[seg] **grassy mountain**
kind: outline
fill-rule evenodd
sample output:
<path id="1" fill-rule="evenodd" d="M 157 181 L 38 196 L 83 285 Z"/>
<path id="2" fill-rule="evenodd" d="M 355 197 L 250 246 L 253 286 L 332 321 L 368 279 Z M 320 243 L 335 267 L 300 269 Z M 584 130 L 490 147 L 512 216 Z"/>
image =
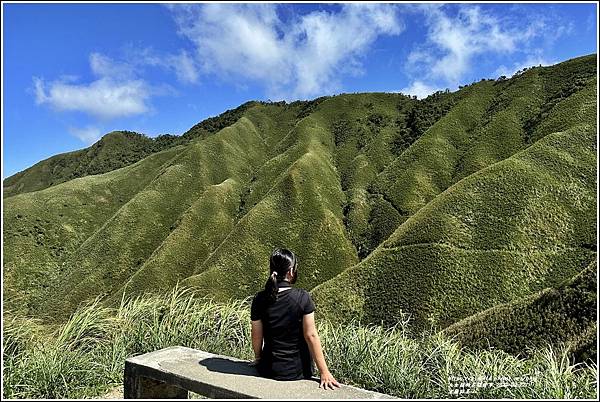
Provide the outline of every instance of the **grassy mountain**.
<path id="1" fill-rule="evenodd" d="M 3 185 L 3 197 L 9 197 L 17 194 L 39 190 L 80 177 L 104 173 L 133 163 L 163 148 L 163 144 L 172 142 L 175 136 L 162 136 L 156 139 L 152 139 L 138 133 L 123 131 L 114 131 L 106 135 L 90 147 L 80 150 L 57 155 L 37 163 L 31 167 L 4 180 Z"/>
<path id="2" fill-rule="evenodd" d="M 416 331 L 432 325 L 442 328 L 500 304 L 512 302 L 575 277 L 596 259 L 596 55 L 590 55 L 545 68 L 532 68 L 510 79 L 482 80 L 452 92 L 439 92 L 421 101 L 401 94 L 374 93 L 337 95 L 308 102 L 278 103 L 249 102 L 214 119 L 200 123 L 168 146 L 155 148 L 144 157 L 114 165 L 104 174 L 87 175 L 57 184 L 52 173 L 38 174 L 30 167 L 28 183 L 48 183 L 48 188 L 23 186 L 4 199 L 4 299 L 8 306 L 37 317 L 66 318 L 83 301 L 102 293 L 115 303 L 124 295 L 159 289 L 168 290 L 180 282 L 218 300 L 245 298 L 263 287 L 268 269 L 268 257 L 273 247 L 286 246 L 299 254 L 300 286 L 311 290 L 319 312 L 332 320 L 394 323 L 409 313 Z M 7 183 L 26 183 L 24 175 L 7 179 Z"/>
<path id="3" fill-rule="evenodd" d="M 195 138 L 204 138 L 232 124 L 241 117 L 241 113 L 256 102 L 248 102 L 235 109 L 229 110 L 218 116 L 206 119 L 196 125 L 181 136 L 165 134 L 150 138 L 142 134 L 129 131 L 115 131 L 107 134 L 90 147 L 81 150 L 59 154 L 37 163 L 31 167 L 4 180 L 3 185 L 3 197 L 7 197 L 22 193 L 40 190 L 76 178 L 105 173 L 135 163 L 151 154 L 177 145 L 184 144 Z"/>
<path id="4" fill-rule="evenodd" d="M 535 348 L 540 349 L 545 347 L 549 344 L 555 346 L 561 342 L 572 341 L 571 350 L 575 361 L 597 361 L 596 341 L 597 325 L 596 321 L 597 307 L 597 262 L 594 261 L 578 275 L 555 288 L 548 288 L 536 294 L 505 304 L 496 306 L 460 321 L 445 329 L 445 334 L 452 337 L 463 345 L 473 349 L 485 349 L 492 348 L 504 350 L 512 354 L 529 355 Z"/>
<path id="5" fill-rule="evenodd" d="M 313 290 L 313 295 L 327 315 L 345 319 L 355 318 L 393 323 L 403 314 L 410 313 L 417 327 L 425 327 L 431 324 L 443 327 L 482 310 L 552 286 L 578 273 L 596 258 L 596 83 L 594 58 L 583 58 L 570 61 L 549 69 L 532 69 L 512 80 L 493 83 L 485 81 L 468 88 L 475 97 L 466 96 L 376 178 L 374 187 L 394 206 L 404 220 L 390 237 L 359 264 Z M 559 102 L 555 94 L 535 94 L 536 89 L 557 91 L 556 79 L 562 67 L 586 77 L 587 83 L 578 90 L 565 93 Z M 539 99 L 554 103 L 529 136 L 525 129 L 545 106 Z M 495 99 L 510 91 L 516 91 L 503 108 L 497 108 Z"/>

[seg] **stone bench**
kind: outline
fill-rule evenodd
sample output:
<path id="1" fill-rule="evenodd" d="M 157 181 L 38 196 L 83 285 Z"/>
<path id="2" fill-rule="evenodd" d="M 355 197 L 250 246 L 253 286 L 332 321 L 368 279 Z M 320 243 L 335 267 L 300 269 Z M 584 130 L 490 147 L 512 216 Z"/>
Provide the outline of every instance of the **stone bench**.
<path id="1" fill-rule="evenodd" d="M 392 397 L 387 395 L 345 385 L 335 390 L 324 390 L 319 387 L 319 379 L 291 381 L 278 381 L 261 377 L 254 367 L 250 366 L 249 362 L 225 356 L 217 355 L 189 348 L 176 346 L 167 348 L 127 359 L 125 363 L 124 380 L 124 398 L 129 399 L 155 399 L 162 398 L 179 399 L 188 397 L 188 390 L 209 398 L 278 399 L 387 399 Z"/>

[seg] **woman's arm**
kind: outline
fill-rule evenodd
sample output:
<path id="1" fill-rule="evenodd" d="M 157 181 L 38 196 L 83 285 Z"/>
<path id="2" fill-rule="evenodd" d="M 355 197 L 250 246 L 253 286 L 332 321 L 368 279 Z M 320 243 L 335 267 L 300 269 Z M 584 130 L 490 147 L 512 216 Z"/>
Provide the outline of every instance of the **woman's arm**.
<path id="1" fill-rule="evenodd" d="M 251 321 L 251 329 L 252 345 L 255 357 L 255 363 L 260 359 L 261 355 L 263 340 L 263 328 L 261 319 L 260 320 Z"/>
<path id="2" fill-rule="evenodd" d="M 315 324 L 314 317 L 314 313 L 312 313 L 303 315 L 303 330 L 304 336 L 314 360 L 320 373 L 321 380 L 320 387 L 333 389 L 334 387 L 339 387 L 339 384 L 331 374 L 328 369 L 323 353 L 319 336 Z"/>

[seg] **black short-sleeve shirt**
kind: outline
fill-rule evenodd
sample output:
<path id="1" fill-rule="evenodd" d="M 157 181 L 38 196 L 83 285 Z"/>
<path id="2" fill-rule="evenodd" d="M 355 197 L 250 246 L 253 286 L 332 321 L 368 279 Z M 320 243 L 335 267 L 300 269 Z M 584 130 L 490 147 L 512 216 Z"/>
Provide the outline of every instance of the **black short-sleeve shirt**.
<path id="1" fill-rule="evenodd" d="M 257 293 L 252 301 L 251 312 L 251 320 L 262 320 L 264 342 L 260 361 L 257 367 L 261 375 L 279 380 L 293 380 L 311 378 L 313 374 L 312 362 L 307 344 L 304 338 L 302 324 L 304 315 L 312 313 L 315 309 L 314 305 L 308 292 L 302 289 L 292 288 L 279 292 L 275 303 L 268 303 L 267 298 L 264 291 Z M 289 283 L 283 281 L 278 284 L 280 288 L 290 287 Z"/>

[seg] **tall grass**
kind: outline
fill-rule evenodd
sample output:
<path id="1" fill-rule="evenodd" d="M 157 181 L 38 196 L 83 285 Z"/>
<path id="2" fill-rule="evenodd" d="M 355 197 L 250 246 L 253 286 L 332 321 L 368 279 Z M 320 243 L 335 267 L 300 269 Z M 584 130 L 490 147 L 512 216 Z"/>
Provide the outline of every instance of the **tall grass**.
<path id="1" fill-rule="evenodd" d="M 79 308 L 66 323 L 56 328 L 43 330 L 37 322 L 4 313 L 3 398 L 78 398 L 98 396 L 110 388 L 122 383 L 124 362 L 127 357 L 174 345 L 180 345 L 245 359 L 252 358 L 249 328 L 249 305 L 243 301 L 224 304 L 196 297 L 191 289 L 177 288 L 167 295 L 149 294 L 121 302 L 117 308 L 105 308 L 98 299 Z M 329 366 L 336 377 L 342 382 L 404 398 L 454 398 L 458 396 L 482 398 L 594 398 L 596 394 L 597 365 L 571 365 L 565 349 L 555 350 L 549 348 L 535 353 L 530 359 L 524 360 L 496 350 L 469 352 L 461 349 L 458 344 L 438 333 L 424 334 L 418 337 L 409 337 L 405 322 L 391 328 L 354 324 L 343 326 L 322 321 L 318 325 Z M 469 388 L 459 384 L 470 382 Z"/>

